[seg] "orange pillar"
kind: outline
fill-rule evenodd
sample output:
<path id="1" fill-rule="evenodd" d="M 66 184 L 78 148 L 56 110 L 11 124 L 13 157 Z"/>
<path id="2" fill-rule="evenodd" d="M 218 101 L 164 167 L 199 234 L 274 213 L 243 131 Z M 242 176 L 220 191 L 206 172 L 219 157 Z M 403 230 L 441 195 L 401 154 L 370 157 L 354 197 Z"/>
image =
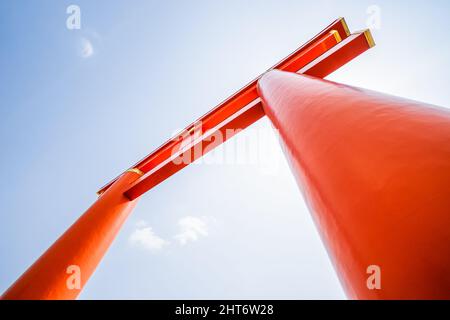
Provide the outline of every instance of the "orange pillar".
<path id="1" fill-rule="evenodd" d="M 280 134 L 286 156 L 309 206 L 317 226 L 345 290 L 349 298 L 368 299 L 450 299 L 450 111 L 445 109 L 306 76 L 272 70 L 259 81 L 258 87 L 265 111 Z"/>
<path id="2" fill-rule="evenodd" d="M 127 217 L 136 204 L 136 200 L 131 201 L 122 194 L 141 174 L 138 170 L 128 170 L 104 193 L 100 197 L 26 272 L 2 295 L 1 299 L 75 299 L 79 294 L 106 252 Z"/>

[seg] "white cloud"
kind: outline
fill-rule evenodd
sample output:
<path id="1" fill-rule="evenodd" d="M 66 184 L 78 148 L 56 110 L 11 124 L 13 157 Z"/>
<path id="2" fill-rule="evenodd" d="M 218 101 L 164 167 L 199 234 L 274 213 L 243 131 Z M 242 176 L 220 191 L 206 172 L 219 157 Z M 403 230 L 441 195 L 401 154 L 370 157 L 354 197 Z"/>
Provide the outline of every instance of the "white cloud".
<path id="1" fill-rule="evenodd" d="M 80 41 L 79 52 L 80 56 L 83 58 L 87 58 L 91 57 L 94 53 L 94 48 L 92 42 L 88 39 L 83 37 Z"/>
<path id="2" fill-rule="evenodd" d="M 186 243 L 191 242 L 197 241 L 200 237 L 204 237 L 208 235 L 208 226 L 205 220 L 206 219 L 189 216 L 182 218 L 178 221 L 180 231 L 176 236 L 175 234 L 175 239 L 182 245 L 188 244 Z"/>
<path id="3" fill-rule="evenodd" d="M 129 243 L 134 246 L 138 246 L 150 251 L 155 252 L 160 251 L 164 247 L 169 244 L 169 242 L 160 237 L 155 234 L 150 226 L 147 226 L 147 224 L 144 220 L 137 223 L 136 228 L 130 236 L 129 239 Z"/>
<path id="4" fill-rule="evenodd" d="M 145 220 L 141 220 L 136 223 L 136 227 L 139 228 L 147 227 L 148 225 L 146 221 Z"/>

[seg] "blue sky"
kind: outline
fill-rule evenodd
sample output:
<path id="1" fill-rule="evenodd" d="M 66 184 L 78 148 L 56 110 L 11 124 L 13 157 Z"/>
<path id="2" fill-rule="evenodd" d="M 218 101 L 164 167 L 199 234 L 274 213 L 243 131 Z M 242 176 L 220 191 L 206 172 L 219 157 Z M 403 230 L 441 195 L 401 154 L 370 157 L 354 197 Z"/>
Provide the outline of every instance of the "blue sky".
<path id="1" fill-rule="evenodd" d="M 450 106 L 448 21 L 449 1 L 195 1 L 42 1 L 0 1 L 0 134 L 2 183 L 0 189 L 0 290 L 4 291 L 96 198 L 96 190 L 113 177 L 161 144 L 176 131 L 194 120 L 303 43 L 337 17 L 344 16 L 352 30 L 364 29 L 368 18 L 367 7 L 375 4 L 381 11 L 380 28 L 373 31 L 377 46 L 332 75 L 329 79 L 446 107 Z M 272 137 L 268 120 L 262 120 L 235 138 L 230 151 L 225 145 L 217 151 L 232 155 L 229 161 L 193 164 L 144 196 L 81 295 L 83 299 L 107 298 L 246 298 L 341 299 L 345 296 L 276 140 Z M 68 30 L 66 9 L 71 3 L 81 7 L 81 30 Z M 250 151 L 259 133 L 265 138 L 258 144 L 256 161 Z"/>

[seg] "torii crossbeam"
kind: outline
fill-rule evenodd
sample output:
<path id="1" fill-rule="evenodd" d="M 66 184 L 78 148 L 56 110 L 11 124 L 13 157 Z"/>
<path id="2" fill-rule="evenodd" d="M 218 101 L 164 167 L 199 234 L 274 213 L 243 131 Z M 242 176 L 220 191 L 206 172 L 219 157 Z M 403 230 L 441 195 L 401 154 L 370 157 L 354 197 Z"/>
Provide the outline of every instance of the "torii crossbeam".
<path id="1" fill-rule="evenodd" d="M 78 296 L 110 245 L 140 196 L 169 177 L 265 115 L 256 85 L 261 75 L 212 110 L 190 125 L 174 138 L 169 140 L 149 155 L 99 190 L 99 198 L 14 284 L 2 295 L 2 299 L 74 299 Z M 319 78 L 325 77 L 368 49 L 375 45 L 369 29 L 351 34 L 344 19 L 340 18 L 333 22 L 320 33 L 272 68 L 284 71 L 295 72 Z M 78 286 L 76 282 L 71 282 L 76 274 L 82 277 Z M 218 132 L 224 139 L 219 140 L 210 138 Z"/>

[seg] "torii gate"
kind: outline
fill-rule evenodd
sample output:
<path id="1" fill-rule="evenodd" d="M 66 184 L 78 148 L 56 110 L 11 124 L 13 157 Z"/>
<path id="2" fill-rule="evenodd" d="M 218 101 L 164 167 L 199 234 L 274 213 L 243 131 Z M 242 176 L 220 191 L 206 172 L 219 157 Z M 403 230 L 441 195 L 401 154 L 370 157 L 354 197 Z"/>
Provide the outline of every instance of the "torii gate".
<path id="1" fill-rule="evenodd" d="M 344 85 L 320 80 L 375 45 L 369 30 L 351 34 L 344 19 L 340 17 L 303 46 L 182 131 L 177 137 L 170 140 L 99 190 L 98 200 L 2 295 L 2 299 L 75 299 L 99 263 L 140 196 L 266 114 L 280 133 L 286 155 L 309 206 L 340 279 L 349 298 L 375 299 L 380 298 L 450 298 L 450 114 L 447 110 Z M 382 287 L 370 285 L 367 270 L 382 271 Z M 70 272 L 81 272 L 81 287 L 68 286 Z M 214 139 L 218 133 L 223 139 Z"/>

